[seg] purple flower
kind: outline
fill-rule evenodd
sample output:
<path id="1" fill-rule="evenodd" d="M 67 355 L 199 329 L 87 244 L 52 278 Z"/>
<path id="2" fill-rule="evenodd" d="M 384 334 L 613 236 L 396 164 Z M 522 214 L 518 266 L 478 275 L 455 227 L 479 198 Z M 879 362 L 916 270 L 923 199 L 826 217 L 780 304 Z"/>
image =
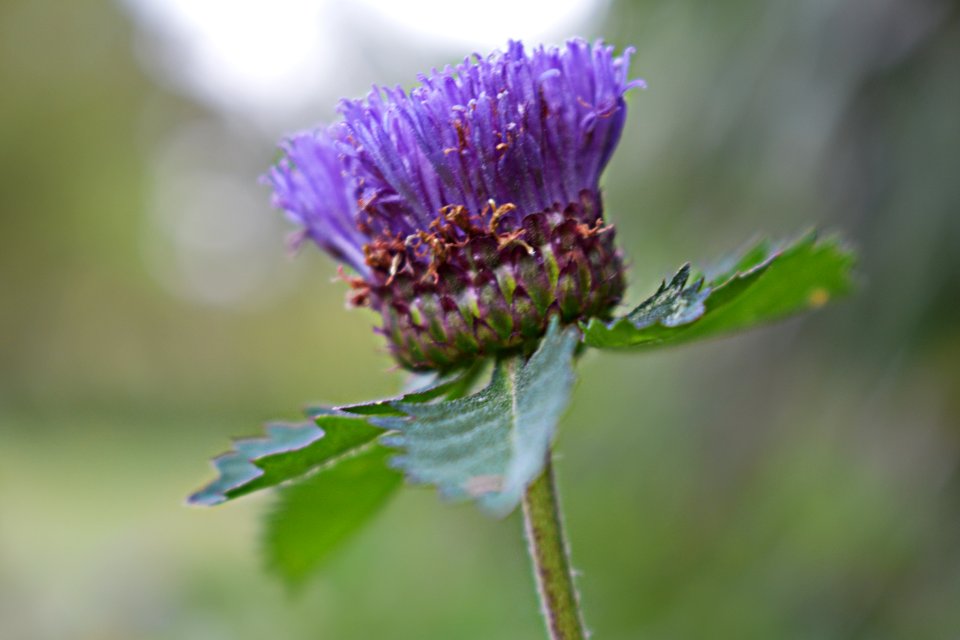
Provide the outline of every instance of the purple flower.
<path id="1" fill-rule="evenodd" d="M 476 356 L 524 346 L 542 335 L 550 315 L 558 313 L 564 321 L 608 313 L 623 291 L 622 265 L 613 243 L 613 228 L 603 222 L 598 181 L 620 138 L 626 115 L 624 92 L 643 83 L 627 79 L 630 50 L 615 58 L 612 47 L 573 39 L 562 47 L 539 47 L 528 54 L 519 42 L 511 42 L 506 50 L 419 76 L 420 86 L 411 90 L 374 88 L 364 100 L 340 102 L 341 120 L 330 126 L 293 135 L 282 144 L 285 155 L 266 177 L 274 190 L 273 203 L 303 228 L 303 234 L 356 272 L 354 302 L 370 306 L 384 316 L 384 331 L 399 362 L 412 369 L 446 368 Z"/>

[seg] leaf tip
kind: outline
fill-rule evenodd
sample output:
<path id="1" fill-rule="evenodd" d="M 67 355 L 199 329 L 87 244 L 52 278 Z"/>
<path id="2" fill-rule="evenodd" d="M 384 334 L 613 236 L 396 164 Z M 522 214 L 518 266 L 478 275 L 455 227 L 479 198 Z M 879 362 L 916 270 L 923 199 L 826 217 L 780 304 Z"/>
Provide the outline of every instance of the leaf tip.
<path id="1" fill-rule="evenodd" d="M 204 488 L 193 493 L 186 500 L 186 505 L 193 507 L 207 507 L 219 505 L 226 501 L 226 497 L 219 491 L 212 491 L 208 488 Z"/>

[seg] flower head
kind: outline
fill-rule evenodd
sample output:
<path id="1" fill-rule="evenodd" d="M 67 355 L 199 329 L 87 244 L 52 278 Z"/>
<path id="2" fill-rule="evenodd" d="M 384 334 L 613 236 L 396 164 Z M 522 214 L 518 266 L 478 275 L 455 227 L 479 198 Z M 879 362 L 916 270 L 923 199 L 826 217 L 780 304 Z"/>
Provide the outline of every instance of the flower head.
<path id="1" fill-rule="evenodd" d="M 553 313 L 565 321 L 607 315 L 623 293 L 622 261 L 613 244 L 614 229 L 603 221 L 599 179 L 620 138 L 627 112 L 623 93 L 642 82 L 627 80 L 630 50 L 615 58 L 612 47 L 573 39 L 561 47 L 538 47 L 528 54 L 519 42 L 511 42 L 506 50 L 417 77 L 421 85 L 411 90 L 374 88 L 365 99 L 340 102 L 341 120 L 329 126 L 293 135 L 281 144 L 285 155 L 266 177 L 274 190 L 273 203 L 303 228 L 302 233 L 358 274 L 350 279 L 355 304 L 368 305 L 383 315 L 383 331 L 398 362 L 411 369 L 445 369 L 477 356 L 522 347 L 541 337 Z"/>

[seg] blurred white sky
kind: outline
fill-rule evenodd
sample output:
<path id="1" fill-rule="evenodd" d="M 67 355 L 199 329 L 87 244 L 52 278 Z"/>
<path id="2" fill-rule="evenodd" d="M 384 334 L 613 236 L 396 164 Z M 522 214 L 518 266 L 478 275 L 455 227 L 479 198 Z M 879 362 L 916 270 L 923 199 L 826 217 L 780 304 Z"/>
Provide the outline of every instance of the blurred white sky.
<path id="1" fill-rule="evenodd" d="M 376 51 L 403 43 L 405 58 L 418 58 L 425 50 L 452 51 L 460 55 L 502 47 L 509 38 L 519 38 L 528 42 L 557 41 L 583 33 L 606 4 L 606 0 L 485 0 L 481 3 L 457 4 L 442 0 L 356 0 L 349 2 L 342 0 L 123 0 L 146 35 L 139 44 L 142 58 L 153 71 L 160 71 L 167 81 L 213 107 L 255 119 L 269 126 L 272 119 L 284 119 L 340 84 L 335 76 L 356 66 L 355 58 L 388 56 L 390 51 Z M 430 64 L 441 64 L 449 59 L 443 56 Z"/>

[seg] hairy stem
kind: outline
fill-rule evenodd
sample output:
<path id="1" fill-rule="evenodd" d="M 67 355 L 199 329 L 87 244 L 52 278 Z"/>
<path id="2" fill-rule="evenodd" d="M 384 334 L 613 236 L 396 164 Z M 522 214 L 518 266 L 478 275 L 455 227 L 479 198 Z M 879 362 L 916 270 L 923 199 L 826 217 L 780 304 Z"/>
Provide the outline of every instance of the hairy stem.
<path id="1" fill-rule="evenodd" d="M 542 609 L 551 640 L 582 640 L 587 637 L 579 605 L 579 598 L 575 588 L 569 557 L 569 550 L 565 541 L 551 458 L 548 454 L 544 471 L 528 488 L 523 499 L 523 509 L 525 528 L 529 551 L 532 561 Z"/>

